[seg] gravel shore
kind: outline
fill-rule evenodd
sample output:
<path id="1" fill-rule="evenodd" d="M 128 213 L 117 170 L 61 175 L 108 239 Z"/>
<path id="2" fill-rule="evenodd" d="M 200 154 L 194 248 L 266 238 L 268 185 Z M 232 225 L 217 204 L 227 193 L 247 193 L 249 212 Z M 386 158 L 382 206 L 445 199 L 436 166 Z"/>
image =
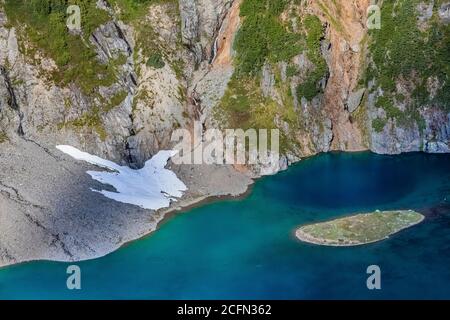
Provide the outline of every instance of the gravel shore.
<path id="1" fill-rule="evenodd" d="M 0 144 L 0 267 L 33 260 L 76 261 L 98 258 L 116 250 L 126 243 L 140 238 L 156 230 L 159 223 L 169 214 L 177 212 L 213 197 L 238 196 L 244 193 L 252 183 L 252 179 L 228 166 L 186 165 L 180 166 L 168 165 L 186 185 L 188 189 L 184 196 L 168 208 L 156 211 L 146 210 L 136 206 L 119 203 L 91 190 L 91 189 L 105 189 L 105 185 L 95 181 L 85 172 L 89 170 L 102 170 L 84 162 L 75 160 L 59 151 L 53 146 L 47 146 L 31 141 L 20 139 Z"/>

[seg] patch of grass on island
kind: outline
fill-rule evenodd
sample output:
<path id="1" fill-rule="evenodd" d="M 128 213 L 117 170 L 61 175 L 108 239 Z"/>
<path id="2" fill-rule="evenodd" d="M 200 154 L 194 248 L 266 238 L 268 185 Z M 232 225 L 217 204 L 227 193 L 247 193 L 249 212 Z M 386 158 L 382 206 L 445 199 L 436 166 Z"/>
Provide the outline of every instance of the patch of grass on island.
<path id="1" fill-rule="evenodd" d="M 322 223 L 314 224 L 301 227 L 296 231 L 297 238 L 305 242 L 321 245 L 334 246 L 353 246 L 371 243 L 383 240 L 396 233 L 402 230 L 413 226 L 423 221 L 425 216 L 411 210 L 401 210 L 397 211 L 388 211 L 382 212 L 378 211 L 371 213 L 357 215 L 334 220 Z"/>

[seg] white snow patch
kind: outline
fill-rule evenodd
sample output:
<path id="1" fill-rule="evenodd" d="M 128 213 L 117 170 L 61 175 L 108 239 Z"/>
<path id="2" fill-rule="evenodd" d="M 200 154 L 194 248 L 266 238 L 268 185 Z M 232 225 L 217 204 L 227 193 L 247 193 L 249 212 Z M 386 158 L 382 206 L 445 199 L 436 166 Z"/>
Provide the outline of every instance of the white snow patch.
<path id="1" fill-rule="evenodd" d="M 97 166 L 115 171 L 113 172 L 102 172 L 90 171 L 86 172 L 94 179 L 104 184 L 109 184 L 115 188 L 117 192 L 91 190 L 100 193 L 109 198 L 121 202 L 136 205 L 146 209 L 156 210 L 170 206 L 171 201 L 176 201 L 176 198 L 180 198 L 187 189 L 184 183 L 178 179 L 175 173 L 165 168 L 167 161 L 177 153 L 177 151 L 161 151 L 152 158 L 146 162 L 144 168 L 137 170 L 126 167 L 79 150 L 71 146 L 63 145 L 56 146 L 56 148 L 78 160 L 82 160 Z"/>

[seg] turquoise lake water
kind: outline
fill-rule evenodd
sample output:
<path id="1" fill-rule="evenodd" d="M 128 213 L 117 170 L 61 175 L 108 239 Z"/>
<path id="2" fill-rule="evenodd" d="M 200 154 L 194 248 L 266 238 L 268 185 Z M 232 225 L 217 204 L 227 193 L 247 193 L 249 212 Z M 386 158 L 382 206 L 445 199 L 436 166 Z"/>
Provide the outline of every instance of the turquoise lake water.
<path id="1" fill-rule="evenodd" d="M 67 299 L 128 299 L 317 299 L 450 298 L 450 155 L 428 155 L 416 153 L 399 156 L 382 156 L 369 153 L 331 153 L 307 159 L 285 172 L 258 180 L 250 196 L 242 200 L 231 200 L 212 203 L 171 218 L 153 235 L 135 242 L 103 258 L 79 263 L 82 271 L 82 291 L 69 291 L 66 287 L 66 263 L 34 262 L 0 269 L 0 298 L 15 299 L 44 298 Z M 414 209 L 423 213 L 427 219 L 421 224 L 403 231 L 384 241 L 364 246 L 348 248 L 322 247 L 299 242 L 293 234 L 297 226 L 375 209 Z M 367 266 L 376 264 L 381 268 L 381 290 L 371 291 L 366 288 Z"/>

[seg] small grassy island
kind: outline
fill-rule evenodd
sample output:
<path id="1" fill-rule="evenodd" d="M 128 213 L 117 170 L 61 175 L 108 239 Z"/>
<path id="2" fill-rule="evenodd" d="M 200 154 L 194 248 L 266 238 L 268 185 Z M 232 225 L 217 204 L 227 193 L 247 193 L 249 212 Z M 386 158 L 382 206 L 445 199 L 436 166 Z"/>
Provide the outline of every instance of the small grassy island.
<path id="1" fill-rule="evenodd" d="M 353 246 L 362 245 L 379 241 L 386 239 L 391 235 L 422 222 L 425 216 L 411 210 L 387 211 L 382 212 L 378 211 L 370 213 L 356 215 L 321 223 L 299 227 L 296 231 L 296 237 L 302 241 L 319 245 L 334 246 Z"/>

